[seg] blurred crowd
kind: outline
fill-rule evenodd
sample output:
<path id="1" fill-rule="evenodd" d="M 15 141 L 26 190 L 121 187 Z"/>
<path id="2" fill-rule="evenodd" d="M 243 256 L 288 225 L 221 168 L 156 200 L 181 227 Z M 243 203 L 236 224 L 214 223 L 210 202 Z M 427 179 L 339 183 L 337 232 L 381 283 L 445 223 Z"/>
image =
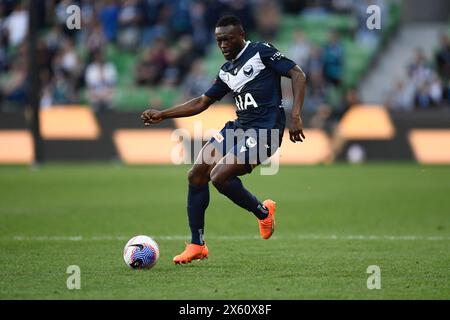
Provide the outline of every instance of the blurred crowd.
<path id="1" fill-rule="evenodd" d="M 79 0 L 33 0 L 39 11 L 38 29 L 40 33 L 37 58 L 41 83 L 41 106 L 77 103 L 82 98 L 80 93 L 85 92 L 90 103 L 96 111 L 112 108 L 115 87 L 120 76 L 116 65 L 107 59 L 106 49 L 110 44 L 121 50 L 126 50 L 136 55 L 136 59 L 133 77 L 136 86 L 181 86 L 185 98 L 203 93 L 211 83 L 211 79 L 207 76 L 202 58 L 214 42 L 213 33 L 214 25 L 219 17 L 226 14 L 233 14 L 240 18 L 248 34 L 258 34 L 260 40 L 275 41 L 283 14 L 321 15 L 325 12 L 361 12 L 360 1 L 350 0 L 323 1 L 319 0 L 218 0 L 101 0 L 97 1 Z M 27 103 L 27 54 L 28 12 L 24 0 L 0 0 L 0 105 L 11 104 L 17 107 L 25 107 Z M 342 79 L 344 52 L 338 34 L 331 34 L 329 43 L 323 48 L 310 46 L 300 31 L 289 53 L 309 73 L 311 88 L 308 103 L 311 110 L 318 110 L 328 85 L 339 86 Z M 81 30 L 69 30 L 66 25 L 68 16 L 67 7 L 74 4 L 81 8 Z"/>
<path id="2" fill-rule="evenodd" d="M 398 111 L 408 111 L 414 109 L 425 109 L 445 106 L 450 107 L 450 40 L 449 35 L 445 33 L 441 35 L 440 44 L 431 60 L 426 58 L 424 52 L 420 49 L 416 50 L 413 61 L 408 66 L 406 72 L 406 78 L 397 82 L 394 87 L 388 95 L 386 104 L 390 109 Z"/>
<path id="3" fill-rule="evenodd" d="M 329 12 L 350 13 L 357 17 L 358 25 L 354 35 L 355 40 L 369 47 L 376 47 L 380 40 L 380 33 L 367 31 L 366 24 L 368 4 L 376 4 L 385 12 L 387 0 L 224 0 L 45 0 L 33 0 L 39 11 L 38 28 L 39 32 L 38 51 L 36 56 L 41 84 L 41 107 L 76 103 L 86 99 L 95 111 L 109 110 L 114 107 L 114 97 L 119 80 L 124 76 L 107 54 L 107 48 L 112 46 L 118 50 L 131 53 L 135 56 L 134 67 L 129 72 L 134 86 L 146 88 L 161 86 L 177 88 L 183 93 L 182 100 L 204 93 L 213 81 L 206 71 L 205 56 L 215 44 L 213 35 L 214 25 L 221 15 L 232 14 L 240 18 L 248 34 L 260 40 L 275 42 L 284 15 L 320 16 Z M 297 62 L 308 75 L 308 91 L 304 109 L 313 114 L 311 126 L 326 126 L 330 119 L 339 119 L 349 106 L 359 101 L 355 88 L 347 88 L 333 100 L 333 94 L 343 88 L 345 52 L 340 33 L 331 31 L 328 40 L 322 47 L 312 44 L 301 30 L 293 30 L 294 40 L 285 54 Z M 24 0 L 0 0 L 0 111 L 5 105 L 24 109 L 27 104 L 28 80 L 28 14 Z M 411 69 L 411 77 L 419 79 L 415 90 L 413 103 L 421 106 L 437 103 L 436 97 L 443 99 L 448 96 L 443 85 L 439 95 L 436 83 L 443 84 L 446 78 L 442 74 L 448 73 L 448 44 L 446 53 L 444 48 L 439 58 L 446 67 L 440 67 L 426 77 L 428 66 L 419 58 Z M 81 8 L 81 30 L 69 30 L 66 25 L 68 16 L 67 7 L 74 4 Z M 407 98 L 393 97 L 391 101 L 394 105 L 406 105 Z M 284 86 L 287 108 L 292 97 L 289 86 Z M 399 84 L 399 88 L 405 91 L 405 84 Z"/>

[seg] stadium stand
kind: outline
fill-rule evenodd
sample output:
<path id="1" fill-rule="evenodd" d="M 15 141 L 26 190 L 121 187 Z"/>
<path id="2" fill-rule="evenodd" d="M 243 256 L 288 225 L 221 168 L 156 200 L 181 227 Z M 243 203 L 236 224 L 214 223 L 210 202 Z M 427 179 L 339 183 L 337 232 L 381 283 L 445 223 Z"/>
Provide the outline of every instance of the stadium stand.
<path id="1" fill-rule="evenodd" d="M 423 117 L 391 114 L 396 110 L 364 104 L 359 100 L 356 89 L 394 35 L 400 24 L 400 4 L 394 0 L 373 0 L 360 5 L 361 1 L 272 1 L 268 0 L 192 1 L 163 0 L 107 1 L 71 1 L 82 8 L 82 30 L 69 31 L 65 25 L 65 7 L 70 1 L 55 0 L 46 9 L 54 13 L 41 21 L 41 30 L 36 60 L 40 68 L 41 91 L 41 131 L 50 160 L 119 159 L 126 163 L 171 163 L 172 142 L 155 154 L 140 149 L 143 144 L 155 149 L 171 139 L 173 129 L 185 129 L 194 139 L 207 138 L 213 133 L 195 131 L 195 122 L 200 120 L 203 130 L 220 129 L 224 121 L 234 118 L 234 102 L 228 97 L 201 115 L 187 119 L 174 119 L 152 128 L 143 128 L 136 114 L 149 106 L 162 109 L 204 92 L 216 75 L 224 60 L 213 39 L 214 24 L 220 15 L 233 13 L 243 19 L 250 41 L 269 41 L 285 54 L 298 62 L 308 74 L 308 87 L 303 116 L 308 138 L 299 151 L 289 144 L 284 143 L 280 157 L 281 163 L 325 163 L 344 158 L 351 145 L 357 143 L 368 150 L 368 159 L 416 159 L 422 163 L 450 162 L 446 154 L 441 155 L 439 149 L 423 149 L 429 139 L 446 139 L 448 123 L 442 116 Z M 20 1 L 0 1 L 0 142 L 2 150 L 12 151 L 0 153 L 0 163 L 30 163 L 32 159 L 32 138 L 28 130 L 27 95 L 27 46 L 23 32 L 27 14 Z M 92 81 L 87 75 L 94 58 L 100 51 L 111 72 L 111 80 L 105 84 L 113 93 L 109 108 L 94 108 Z M 440 77 L 444 98 L 450 96 L 448 77 L 448 44 L 443 36 L 441 45 L 436 51 L 436 62 L 426 64 L 426 70 L 434 69 Z M 365 32 L 366 11 L 367 3 L 375 3 L 381 6 L 383 14 L 383 32 Z M 289 82 L 284 82 L 284 105 L 289 110 L 292 97 Z M 10 147 L 12 140 L 24 147 L 19 149 Z M 412 101 L 404 111 L 412 111 L 415 107 Z M 334 3 L 348 3 L 348 7 L 339 7 Z M 266 11 L 274 16 L 264 21 Z M 13 34 L 10 29 L 11 24 L 15 26 Z M 91 77 L 97 73 L 91 68 Z"/>
<path id="2" fill-rule="evenodd" d="M 315 1 L 304 1 L 304 5 L 292 10 L 287 2 L 263 1 L 244 1 L 245 7 L 241 8 L 238 1 L 186 1 L 158 1 L 155 8 L 146 7 L 148 1 L 134 1 L 123 3 L 119 1 L 99 1 L 94 4 L 88 1 L 73 1 L 82 7 L 82 28 L 78 34 L 65 30 L 62 8 L 67 1 L 57 1 L 53 3 L 57 19 L 47 18 L 42 24 L 44 38 L 41 50 L 42 57 L 48 53 L 49 59 L 42 58 L 41 65 L 47 70 L 41 76 L 43 83 L 50 83 L 43 95 L 43 106 L 55 104 L 92 104 L 83 76 L 94 52 L 100 49 L 105 53 L 106 60 L 115 66 L 118 76 L 114 88 L 113 107 L 117 110 L 140 110 L 150 104 L 163 108 L 171 106 L 185 96 L 180 91 L 180 85 L 189 73 L 192 57 L 184 59 L 176 54 L 187 55 L 180 46 L 186 36 L 192 42 L 190 55 L 202 58 L 208 76 L 211 81 L 224 61 L 212 38 L 214 19 L 221 14 L 233 13 L 245 19 L 250 40 L 255 41 L 271 40 L 281 51 L 287 53 L 293 41 L 295 30 L 301 30 L 309 43 L 324 49 L 332 31 L 336 31 L 341 39 L 345 54 L 343 58 L 342 84 L 337 87 L 327 86 L 327 101 L 334 109 L 345 91 L 356 86 L 370 66 L 371 62 L 378 51 L 387 41 L 399 23 L 399 6 L 396 1 L 380 1 L 381 5 L 387 3 L 389 16 L 387 25 L 375 50 L 358 40 L 359 16 L 357 5 L 346 11 L 331 5 L 315 8 Z M 2 97 L 3 110 L 22 108 L 27 103 L 23 88 L 17 83 L 15 90 L 7 90 L 14 84 L 8 83 L 8 76 L 19 78 L 21 74 L 19 66 L 22 58 L 15 53 L 24 50 L 24 45 L 16 39 L 14 43 L 3 36 L 0 64 L 7 72 L 2 75 Z M 161 69 L 155 83 L 139 85 L 136 81 L 136 72 L 146 51 L 158 46 L 157 40 L 149 41 L 148 32 L 158 27 L 163 27 L 161 56 L 154 52 L 156 67 Z M 257 24 L 258 16 L 265 14 L 258 8 L 267 4 L 269 8 L 276 6 L 270 12 L 282 11 L 279 20 L 274 22 L 273 32 L 269 35 Z M 5 20 L 13 16 L 15 8 L 13 4 L 17 2 L 18 10 L 23 16 L 27 14 L 20 5 L 20 1 L 9 1 L 4 10 Z M 140 39 L 133 48 L 127 45 L 133 38 L 129 30 L 135 31 Z M 150 9 L 155 10 L 152 14 L 164 20 L 162 23 L 148 22 Z M 65 52 L 65 43 L 70 40 L 75 41 L 75 52 Z M 70 59 L 77 59 L 80 65 L 75 67 L 76 72 L 70 68 Z M 215 13 L 200 19 L 200 12 Z M 135 17 L 136 22 L 123 22 L 133 20 L 128 15 Z M 195 40 L 204 33 L 204 40 Z M 3 35 L 8 34 L 3 27 Z M 176 21 L 181 17 L 186 20 Z M 172 66 L 170 59 L 175 59 Z M 58 78 L 59 73 L 64 74 Z"/>

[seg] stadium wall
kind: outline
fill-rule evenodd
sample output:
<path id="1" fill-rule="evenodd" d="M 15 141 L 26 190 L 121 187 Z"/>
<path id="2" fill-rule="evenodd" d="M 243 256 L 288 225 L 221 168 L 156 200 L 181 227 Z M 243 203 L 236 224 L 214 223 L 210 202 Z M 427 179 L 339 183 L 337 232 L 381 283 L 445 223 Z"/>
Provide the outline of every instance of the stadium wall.
<path id="1" fill-rule="evenodd" d="M 403 22 L 411 23 L 424 22 L 448 22 L 448 14 L 450 11 L 450 2 L 447 0 L 432 0 L 428 1 L 418 0 L 401 0 L 401 6 L 402 18 Z"/>
<path id="2" fill-rule="evenodd" d="M 150 128 L 144 128 L 137 112 L 116 112 L 95 114 L 83 106 L 62 106 L 41 111 L 41 123 L 45 161 L 121 161 L 128 164 L 158 164 L 183 162 L 190 163 L 199 151 L 198 145 L 213 134 L 210 129 L 221 129 L 226 120 L 234 117 L 234 107 L 230 105 L 212 107 L 204 114 L 188 119 L 180 119 L 165 121 Z M 341 120 L 336 134 L 332 135 L 320 129 L 305 129 L 306 141 L 301 144 L 291 144 L 286 131 L 280 154 L 280 162 L 287 164 L 317 164 L 329 161 L 329 153 L 338 139 L 341 145 L 336 160 L 347 161 L 417 161 L 421 163 L 450 164 L 450 113 L 446 110 L 430 110 L 405 113 L 390 113 L 380 106 L 354 106 Z M 22 113 L 2 113 L 0 117 L 0 164 L 29 164 L 33 162 L 33 143 L 26 115 Z M 174 134 L 176 128 L 185 138 L 182 144 Z M 187 153 L 191 148 L 194 153 Z"/>

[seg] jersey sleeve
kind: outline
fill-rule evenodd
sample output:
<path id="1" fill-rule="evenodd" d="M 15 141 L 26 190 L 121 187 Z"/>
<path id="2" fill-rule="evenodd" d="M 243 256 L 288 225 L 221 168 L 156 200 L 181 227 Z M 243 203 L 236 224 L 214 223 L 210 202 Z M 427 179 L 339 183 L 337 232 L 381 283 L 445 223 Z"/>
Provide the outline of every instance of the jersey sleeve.
<path id="1" fill-rule="evenodd" d="M 286 57 L 272 45 L 269 43 L 261 43 L 259 50 L 260 56 L 263 62 L 267 67 L 271 68 L 281 75 L 283 76 L 287 76 L 288 72 L 297 64 Z"/>
<path id="2" fill-rule="evenodd" d="M 217 76 L 213 85 L 207 91 L 204 95 L 216 101 L 218 101 L 222 99 L 227 93 L 231 91 L 231 89 L 221 80 L 219 76 Z"/>

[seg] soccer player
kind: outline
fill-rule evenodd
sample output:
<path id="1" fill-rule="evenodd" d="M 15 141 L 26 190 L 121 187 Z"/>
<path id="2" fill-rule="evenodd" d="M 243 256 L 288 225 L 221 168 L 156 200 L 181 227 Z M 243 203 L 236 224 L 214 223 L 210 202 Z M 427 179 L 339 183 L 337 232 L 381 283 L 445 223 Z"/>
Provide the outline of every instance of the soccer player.
<path id="1" fill-rule="evenodd" d="M 252 172 L 255 167 L 275 153 L 281 143 L 286 121 L 285 113 L 282 107 L 281 76 L 290 78 L 292 83 L 293 102 L 289 132 L 292 143 L 301 142 L 305 139 L 301 117 L 301 111 L 305 94 L 306 76 L 299 66 L 284 56 L 269 43 L 246 41 L 242 23 L 235 16 L 224 16 L 216 23 L 215 36 L 219 48 L 227 61 L 221 68 L 212 87 L 203 95 L 182 104 L 163 111 L 148 109 L 142 113 L 141 118 L 146 126 L 157 123 L 165 119 L 192 116 L 204 111 L 215 102 L 221 100 L 228 92 L 232 91 L 237 105 L 237 119 L 226 123 L 225 127 L 205 144 L 188 174 L 188 190 L 187 209 L 189 225 L 191 232 L 191 241 L 182 253 L 173 258 L 174 264 L 185 264 L 197 259 L 204 259 L 208 257 L 208 249 L 204 241 L 204 215 L 209 203 L 209 181 L 220 192 L 236 204 L 254 214 L 258 220 L 260 233 L 263 239 L 269 239 L 274 232 L 276 203 L 269 199 L 261 203 L 256 197 L 245 188 L 238 177 Z M 256 155 L 253 151 L 258 150 Z"/>

